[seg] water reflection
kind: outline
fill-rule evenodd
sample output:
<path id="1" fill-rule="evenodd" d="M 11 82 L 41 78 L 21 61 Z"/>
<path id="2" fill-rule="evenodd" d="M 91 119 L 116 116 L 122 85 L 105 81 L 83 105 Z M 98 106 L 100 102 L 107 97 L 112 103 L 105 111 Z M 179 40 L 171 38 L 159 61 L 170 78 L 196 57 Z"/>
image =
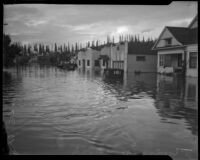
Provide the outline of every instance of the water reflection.
<path id="1" fill-rule="evenodd" d="M 162 122 L 169 123 L 171 119 L 185 119 L 186 121 L 187 127 L 192 133 L 193 134 L 197 135 L 198 133 L 198 112 L 197 103 L 198 101 L 197 96 L 198 80 L 194 78 L 186 77 L 188 78 L 178 77 L 171 77 L 160 75 L 159 75 L 157 79 L 157 93 L 155 105 L 159 114 L 162 118 Z M 193 88 L 191 90 L 191 84 Z"/>
<path id="2" fill-rule="evenodd" d="M 136 154 L 141 152 L 146 153 L 154 152 L 158 149 L 168 152 L 181 147 L 192 149 L 192 157 L 197 158 L 197 147 L 194 141 L 198 134 L 198 110 L 197 106 L 198 100 L 198 87 L 197 78 L 169 77 L 151 73 L 147 73 L 136 75 L 133 73 L 126 73 L 123 80 L 115 79 L 110 79 L 103 76 L 103 71 L 85 70 L 68 71 L 48 66 L 39 66 L 37 65 L 18 68 L 14 68 L 4 73 L 3 86 L 3 100 L 4 118 L 7 122 L 7 126 L 10 137 L 14 137 L 13 145 L 17 152 L 24 154 L 30 153 L 37 154 L 82 154 Z M 6 117 L 6 109 L 10 107 L 14 110 L 15 124 L 11 125 Z"/>

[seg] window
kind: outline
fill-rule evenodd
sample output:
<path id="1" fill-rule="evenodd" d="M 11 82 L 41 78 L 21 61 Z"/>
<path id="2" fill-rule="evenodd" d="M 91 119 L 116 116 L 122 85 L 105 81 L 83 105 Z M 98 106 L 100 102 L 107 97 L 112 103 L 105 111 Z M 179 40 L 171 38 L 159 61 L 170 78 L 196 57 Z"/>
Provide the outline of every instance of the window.
<path id="1" fill-rule="evenodd" d="M 145 56 L 136 56 L 136 61 L 145 61 Z"/>
<path id="2" fill-rule="evenodd" d="M 117 46 L 117 50 L 119 50 L 119 46 Z"/>
<path id="3" fill-rule="evenodd" d="M 113 61 L 113 68 L 118 69 L 124 69 L 124 61 Z"/>
<path id="4" fill-rule="evenodd" d="M 79 66 L 81 66 L 81 61 L 79 59 Z"/>
<path id="5" fill-rule="evenodd" d="M 100 66 L 99 60 L 95 60 L 95 66 L 98 67 Z"/>
<path id="6" fill-rule="evenodd" d="M 90 66 L 90 60 L 87 60 L 87 66 Z"/>
<path id="7" fill-rule="evenodd" d="M 167 67 L 171 67 L 171 61 L 172 63 L 171 59 L 171 56 L 169 55 L 165 55 L 164 58 L 164 66 Z"/>
<path id="8" fill-rule="evenodd" d="M 182 54 L 178 54 L 177 56 L 178 60 L 178 67 L 181 67 L 182 65 Z"/>
<path id="9" fill-rule="evenodd" d="M 159 61 L 159 65 L 162 66 L 164 65 L 164 55 L 163 55 L 158 56 L 160 57 Z"/>
<path id="10" fill-rule="evenodd" d="M 103 66 L 105 66 L 106 62 L 107 61 L 103 60 Z"/>
<path id="11" fill-rule="evenodd" d="M 165 42 L 166 46 L 168 46 L 172 44 L 172 38 L 168 38 L 164 40 L 166 41 Z"/>
<path id="12" fill-rule="evenodd" d="M 189 55 L 189 68 L 197 68 L 197 53 L 195 52 L 190 52 Z"/>

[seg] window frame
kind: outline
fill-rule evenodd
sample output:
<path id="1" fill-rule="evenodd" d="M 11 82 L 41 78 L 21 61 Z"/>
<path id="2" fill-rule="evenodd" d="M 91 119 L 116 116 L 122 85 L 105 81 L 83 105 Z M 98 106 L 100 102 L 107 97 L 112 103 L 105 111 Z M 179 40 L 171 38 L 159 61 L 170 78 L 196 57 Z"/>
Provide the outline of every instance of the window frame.
<path id="1" fill-rule="evenodd" d="M 172 44 L 172 38 L 166 38 L 165 41 L 165 45 L 167 46 L 171 46 Z"/>
<path id="2" fill-rule="evenodd" d="M 189 67 L 190 69 L 196 69 L 197 68 L 197 52 L 189 52 Z M 192 54 L 195 54 L 195 56 L 191 57 Z M 192 60 L 193 60 L 193 63 L 192 63 Z M 191 59 L 191 58 L 193 58 Z M 196 60 L 194 61 L 194 60 Z M 195 63 L 194 62 L 195 62 Z M 194 65 L 194 66 L 193 66 Z"/>
<path id="3" fill-rule="evenodd" d="M 159 66 L 164 66 L 164 55 L 159 55 Z"/>
<path id="4" fill-rule="evenodd" d="M 136 56 L 136 61 L 143 62 L 147 61 L 146 60 L 146 56 Z M 142 59 L 141 60 L 141 58 L 142 58 Z"/>

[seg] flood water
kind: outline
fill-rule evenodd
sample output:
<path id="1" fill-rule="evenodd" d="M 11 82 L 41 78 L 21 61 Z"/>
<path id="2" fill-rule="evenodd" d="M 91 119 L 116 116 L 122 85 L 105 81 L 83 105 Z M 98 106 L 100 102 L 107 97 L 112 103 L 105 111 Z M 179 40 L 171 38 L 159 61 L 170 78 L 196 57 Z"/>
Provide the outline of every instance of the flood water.
<path id="1" fill-rule="evenodd" d="M 198 78 L 191 78 L 171 77 L 150 73 L 146 73 L 138 75 L 131 73 L 126 74 L 123 81 L 112 79 L 104 79 L 100 72 L 78 70 L 74 71 L 67 71 L 58 69 L 54 67 L 40 66 L 29 66 L 17 68 L 7 69 L 3 71 L 3 118 L 7 128 L 9 144 L 12 154 L 99 154 L 138 154 L 169 155 L 175 159 L 198 159 Z"/>

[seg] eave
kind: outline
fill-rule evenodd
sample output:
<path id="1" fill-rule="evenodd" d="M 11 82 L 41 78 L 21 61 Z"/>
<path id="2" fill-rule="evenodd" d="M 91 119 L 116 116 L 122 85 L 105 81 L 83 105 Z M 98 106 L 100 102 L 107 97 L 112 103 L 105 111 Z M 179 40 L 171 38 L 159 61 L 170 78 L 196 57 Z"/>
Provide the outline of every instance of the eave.
<path id="1" fill-rule="evenodd" d="M 164 47 L 154 48 L 151 50 L 167 50 L 171 49 L 184 48 L 187 46 L 185 45 L 180 45 L 182 46 L 178 46 Z"/>

